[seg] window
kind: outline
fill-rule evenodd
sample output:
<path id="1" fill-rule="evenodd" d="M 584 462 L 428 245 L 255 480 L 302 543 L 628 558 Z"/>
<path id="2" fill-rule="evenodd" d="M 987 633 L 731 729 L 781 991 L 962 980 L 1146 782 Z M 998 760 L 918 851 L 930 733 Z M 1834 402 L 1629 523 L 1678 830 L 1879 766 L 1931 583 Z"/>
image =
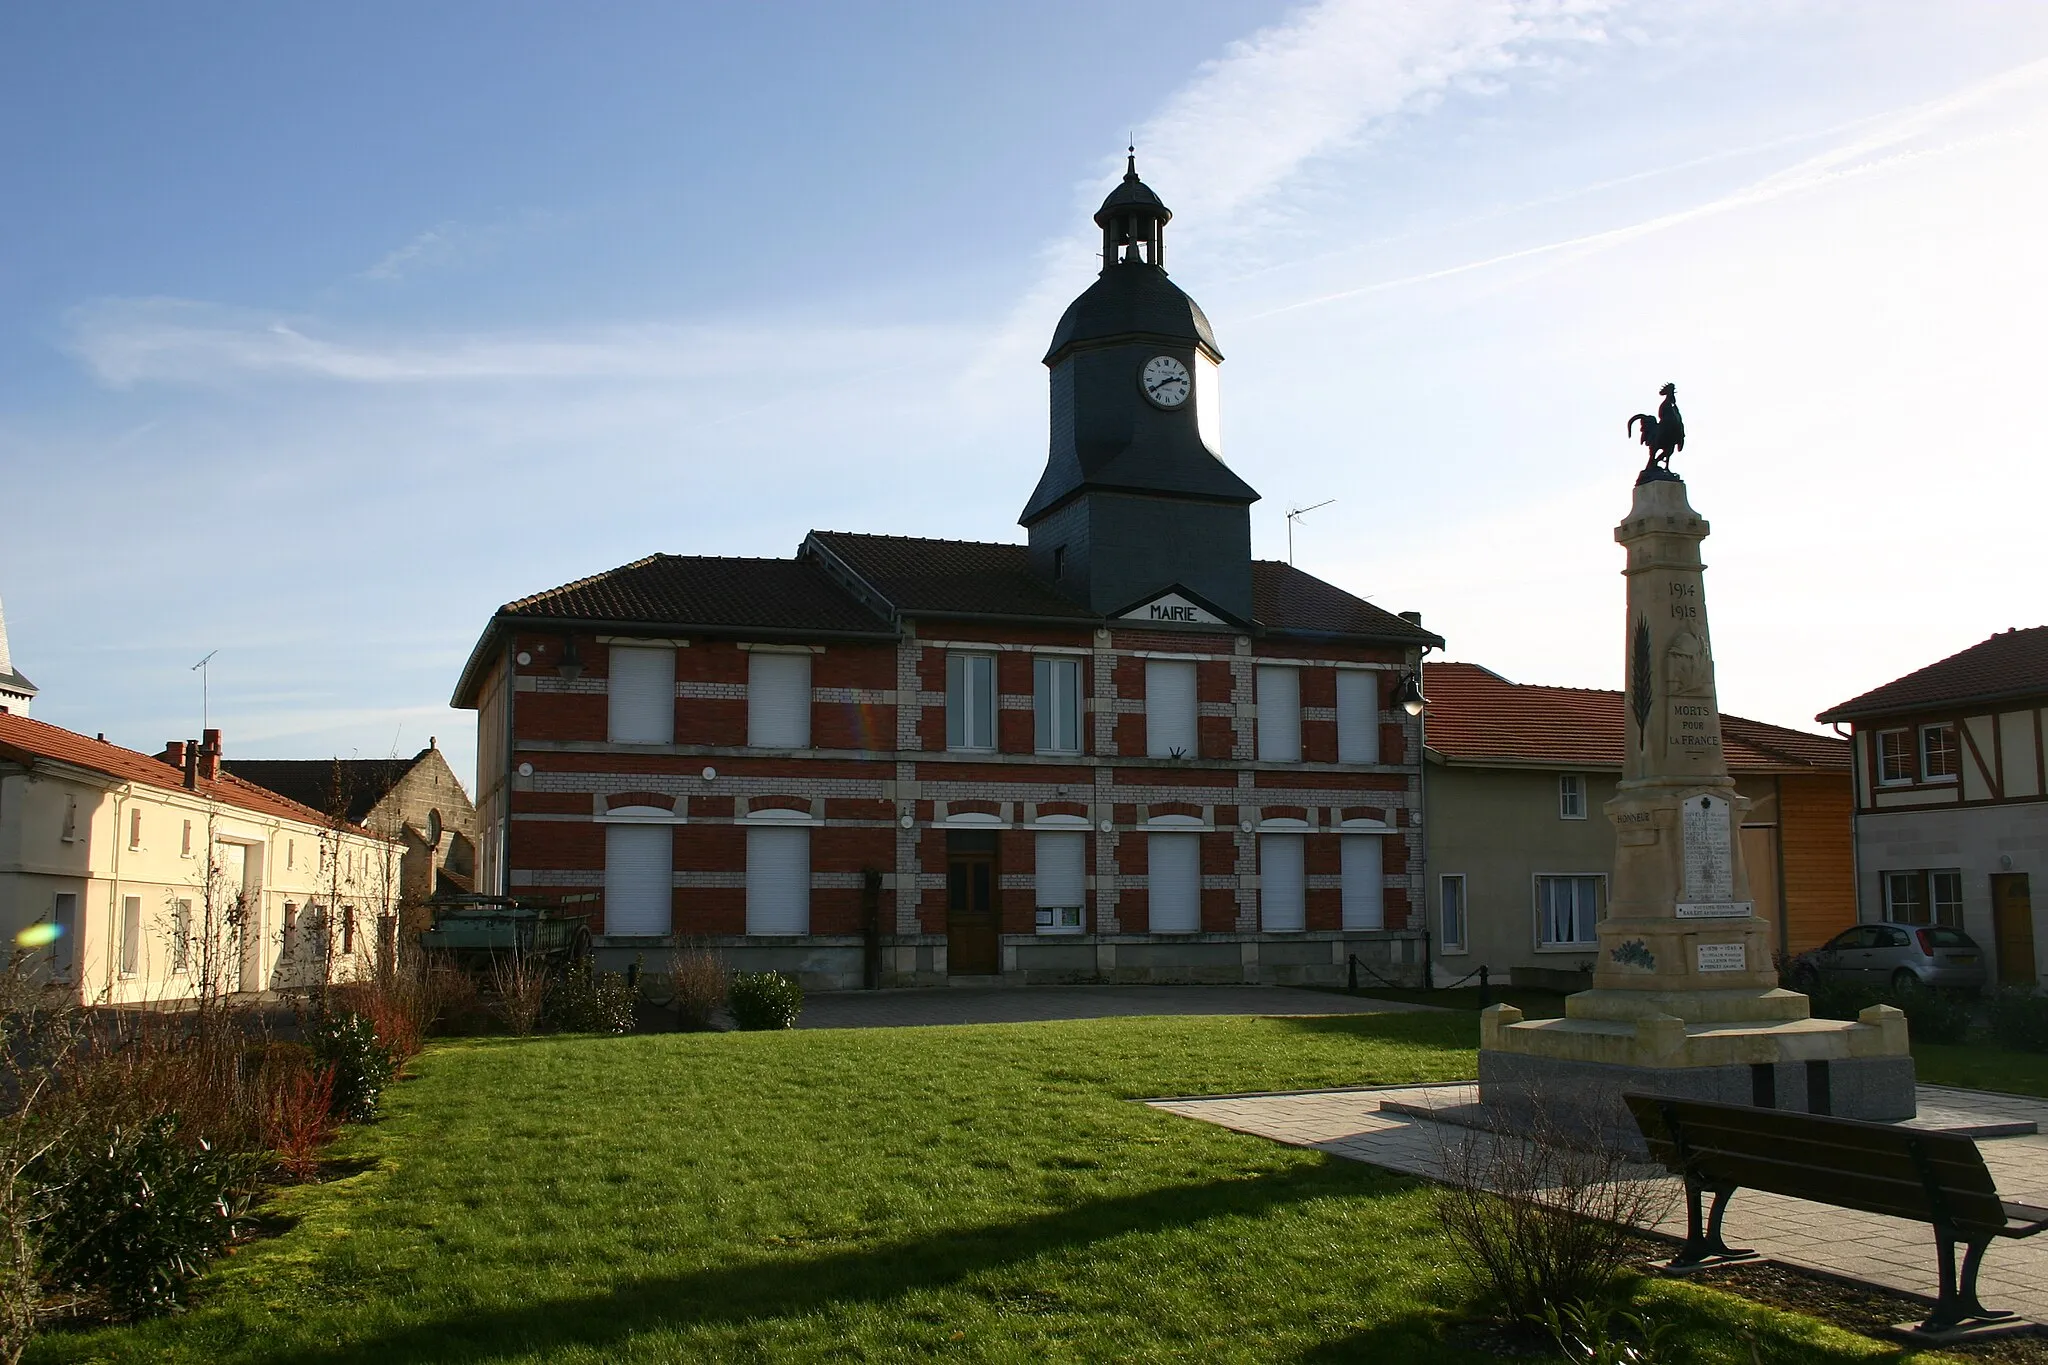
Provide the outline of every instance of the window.
<path id="1" fill-rule="evenodd" d="M 947 661 L 947 748 L 958 750 L 993 750 L 995 746 L 996 691 L 995 686 L 995 658 L 989 655 L 949 653 Z"/>
<path id="2" fill-rule="evenodd" d="M 1539 918 L 1539 941 L 1543 947 L 1572 947 L 1591 946 L 1597 942 L 1598 902 L 1601 878 L 1597 876 L 1538 876 L 1536 880 Z"/>
<path id="3" fill-rule="evenodd" d="M 1343 928 L 1347 930 L 1377 930 L 1385 927 L 1382 835 L 1373 834 L 1346 834 L 1341 837 L 1340 860 L 1340 890 Z"/>
<path id="4" fill-rule="evenodd" d="M 1903 730 L 1880 731 L 1876 737 L 1878 749 L 1879 780 L 1881 784 L 1907 783 L 1915 779 L 1915 766 L 1911 732 Z"/>
<path id="5" fill-rule="evenodd" d="M 1147 879 L 1149 931 L 1153 933 L 1194 933 L 1200 930 L 1200 858 L 1198 833 L 1151 833 L 1148 837 Z"/>
<path id="6" fill-rule="evenodd" d="M 609 824 L 605 827 L 606 859 L 604 874 L 604 932 L 608 935 L 664 935 L 670 932 L 673 895 L 673 826 L 665 824 Z"/>
<path id="7" fill-rule="evenodd" d="M 1883 874 L 1884 916 L 1889 922 L 1912 925 L 1938 924 L 1961 929 L 1963 918 L 1962 876 L 1959 869 L 1932 869 L 1928 870 L 1888 871 Z"/>
<path id="8" fill-rule="evenodd" d="M 189 969 L 192 909 L 192 902 L 188 899 L 178 899 L 173 902 L 171 920 L 170 969 L 172 973 L 186 973 Z"/>
<path id="9" fill-rule="evenodd" d="M 280 957 L 288 962 L 294 957 L 298 948 L 298 934 L 299 907 L 295 902 L 286 901 L 283 906 Z"/>
<path id="10" fill-rule="evenodd" d="M 1461 952 L 1467 949 L 1466 888 L 1463 873 L 1440 876 L 1440 948 L 1447 952 Z"/>
<path id="11" fill-rule="evenodd" d="M 182 822 L 181 845 L 181 857 L 192 857 L 192 834 L 193 828 L 192 821 L 188 819 Z"/>
<path id="12" fill-rule="evenodd" d="M 1148 755 L 1155 758 L 1194 757 L 1199 751 L 1197 716 L 1196 664 L 1191 661 L 1150 659 L 1146 663 L 1145 706 Z"/>
<path id="13" fill-rule="evenodd" d="M 142 840 L 142 814 L 139 808 L 131 811 L 129 838 L 128 846 L 130 850 L 140 850 Z"/>
<path id="14" fill-rule="evenodd" d="M 811 655 L 758 651 L 750 651 L 748 686 L 748 744 L 753 747 L 807 749 L 811 741 Z"/>
<path id="15" fill-rule="evenodd" d="M 55 893 L 52 918 L 55 935 L 52 945 L 52 963 L 56 972 L 65 973 L 70 971 L 76 959 L 77 908 L 78 898 L 76 893 Z"/>
<path id="16" fill-rule="evenodd" d="M 1076 933 L 1084 929 L 1085 883 L 1085 835 L 1077 830 L 1037 833 L 1035 856 L 1035 926 L 1038 933 Z"/>
<path id="17" fill-rule="evenodd" d="M 295 867 L 295 841 L 287 839 L 287 870 L 291 869 Z"/>
<path id="18" fill-rule="evenodd" d="M 1345 763 L 1377 763 L 1379 759 L 1379 678 L 1376 672 L 1353 669 L 1337 670 L 1336 681 L 1339 761 Z"/>
<path id="19" fill-rule="evenodd" d="M 65 815 L 60 836 L 62 842 L 74 842 L 78 839 L 76 818 L 77 810 L 77 802 L 75 796 L 67 797 Z"/>
<path id="20" fill-rule="evenodd" d="M 122 977 L 133 977 L 138 973 L 140 965 L 142 926 L 142 902 L 139 896 L 123 897 L 118 952 L 118 971 Z"/>
<path id="21" fill-rule="evenodd" d="M 745 929 L 750 935 L 802 936 L 809 931 L 810 887 L 810 830 L 806 827 L 755 827 L 747 830 Z"/>
<path id="22" fill-rule="evenodd" d="M 1064 580 L 1066 573 L 1066 547 L 1062 545 L 1054 548 L 1052 555 L 1052 578 L 1056 581 Z"/>
<path id="23" fill-rule="evenodd" d="M 1577 820 L 1586 819 L 1586 809 L 1583 776 L 1576 774 L 1560 774 L 1558 780 L 1559 819 Z"/>
<path id="24" fill-rule="evenodd" d="M 673 648 L 614 646 L 609 653 L 610 674 L 608 684 L 608 735 L 611 742 L 666 744 L 673 741 L 675 706 L 675 652 Z"/>
<path id="25" fill-rule="evenodd" d="M 1263 930 L 1270 932 L 1293 932 L 1305 929 L 1304 834 L 1261 834 L 1258 847 L 1260 883 L 1260 923 Z"/>
<path id="26" fill-rule="evenodd" d="M 1258 759 L 1271 762 L 1299 762 L 1301 758 L 1299 670 L 1291 667 L 1260 666 L 1256 671 L 1257 745 Z"/>
<path id="27" fill-rule="evenodd" d="M 1954 723 L 1944 723 L 1921 726 L 1920 731 L 1921 759 L 1921 777 L 1930 782 L 1947 782 L 1956 780 L 1958 769 L 1957 735 Z"/>
<path id="28" fill-rule="evenodd" d="M 354 955 L 355 950 L 356 922 L 356 911 L 354 906 L 345 906 L 342 911 L 341 926 L 341 951 L 344 956 Z"/>
<path id="29" fill-rule="evenodd" d="M 1041 753 L 1077 754 L 1081 752 L 1081 660 L 1072 658 L 1041 657 L 1034 660 L 1035 750 Z"/>

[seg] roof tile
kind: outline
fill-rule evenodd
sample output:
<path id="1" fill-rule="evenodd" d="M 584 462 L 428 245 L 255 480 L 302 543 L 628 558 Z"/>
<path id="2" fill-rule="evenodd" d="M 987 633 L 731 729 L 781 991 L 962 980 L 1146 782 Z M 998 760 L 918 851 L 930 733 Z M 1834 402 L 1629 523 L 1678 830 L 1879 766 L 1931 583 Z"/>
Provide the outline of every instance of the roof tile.
<path id="1" fill-rule="evenodd" d="M 1429 702 L 1427 726 L 1428 748 L 1456 762 L 1534 764 L 1619 770 L 1623 765 L 1626 719 L 1623 693 L 1617 691 L 1516 684 L 1474 663 L 1445 662 L 1425 664 L 1424 689 Z M 1731 774 L 1807 770 L 1848 770 L 1848 742 L 1723 714 L 1721 718 L 1723 751 Z"/>
<path id="2" fill-rule="evenodd" d="M 2048 626 L 2023 629 L 2013 628 L 1829 709 L 1816 718 L 1822 722 L 1861 719 L 1888 714 L 2024 696 L 2048 695 Z"/>

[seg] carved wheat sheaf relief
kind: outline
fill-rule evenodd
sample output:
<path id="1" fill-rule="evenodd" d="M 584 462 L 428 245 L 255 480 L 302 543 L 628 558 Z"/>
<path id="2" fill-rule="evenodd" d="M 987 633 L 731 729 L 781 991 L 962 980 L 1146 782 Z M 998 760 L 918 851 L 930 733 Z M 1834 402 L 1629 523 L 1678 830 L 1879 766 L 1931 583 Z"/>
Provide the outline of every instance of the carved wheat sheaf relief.
<path id="1" fill-rule="evenodd" d="M 1647 725 L 1653 704 L 1653 664 L 1650 632 L 1645 618 L 1639 616 L 1633 635 L 1632 664 L 1633 684 L 1632 709 L 1638 725 L 1639 748 L 1647 748 Z"/>

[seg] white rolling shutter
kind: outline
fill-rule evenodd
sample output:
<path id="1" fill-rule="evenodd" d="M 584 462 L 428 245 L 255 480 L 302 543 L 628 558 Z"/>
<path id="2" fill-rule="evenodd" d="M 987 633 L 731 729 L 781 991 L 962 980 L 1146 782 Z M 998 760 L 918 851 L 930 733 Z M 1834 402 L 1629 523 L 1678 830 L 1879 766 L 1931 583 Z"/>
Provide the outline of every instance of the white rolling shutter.
<path id="1" fill-rule="evenodd" d="M 1360 834 L 1341 836 L 1341 873 L 1342 927 L 1347 930 L 1375 930 L 1384 928 L 1384 906 L 1381 835 Z"/>
<path id="2" fill-rule="evenodd" d="M 1257 749 L 1260 761 L 1297 762 L 1301 760 L 1299 671 L 1291 667 L 1260 666 L 1256 671 Z"/>
<path id="3" fill-rule="evenodd" d="M 1042 908 L 1082 907 L 1085 903 L 1085 837 L 1080 831 L 1068 832 L 1039 832 L 1036 837 L 1036 906 Z"/>
<path id="4" fill-rule="evenodd" d="M 610 648 L 608 693 L 609 737 L 612 742 L 665 744 L 673 741 L 675 706 L 675 661 L 673 648 L 614 646 Z"/>
<path id="5" fill-rule="evenodd" d="M 1192 833 L 1154 833 L 1148 836 L 1148 886 L 1149 930 L 1153 933 L 1194 933 L 1200 929 L 1200 870 L 1199 835 Z"/>
<path id="6" fill-rule="evenodd" d="M 1198 752 L 1196 665 L 1193 661 L 1147 660 L 1145 705 L 1148 755 L 1152 757 L 1196 756 Z"/>
<path id="7" fill-rule="evenodd" d="M 1349 669 L 1337 671 L 1337 692 L 1339 761 L 1346 763 L 1377 763 L 1379 759 L 1379 678 L 1376 672 Z"/>
<path id="8" fill-rule="evenodd" d="M 1299 834 L 1265 834 L 1259 838 L 1260 913 L 1262 929 L 1269 932 L 1299 931 L 1305 929 L 1305 837 Z"/>
<path id="9" fill-rule="evenodd" d="M 747 830 L 746 901 L 746 932 L 751 935 L 803 935 L 809 931 L 810 873 L 809 828 L 766 827 Z"/>
<path id="10" fill-rule="evenodd" d="M 609 935 L 665 935 L 670 933 L 673 878 L 672 825 L 606 825 L 604 932 Z"/>
<path id="11" fill-rule="evenodd" d="M 755 747 L 780 748 L 809 748 L 811 723 L 810 655 L 750 651 L 748 690 L 748 745 Z"/>

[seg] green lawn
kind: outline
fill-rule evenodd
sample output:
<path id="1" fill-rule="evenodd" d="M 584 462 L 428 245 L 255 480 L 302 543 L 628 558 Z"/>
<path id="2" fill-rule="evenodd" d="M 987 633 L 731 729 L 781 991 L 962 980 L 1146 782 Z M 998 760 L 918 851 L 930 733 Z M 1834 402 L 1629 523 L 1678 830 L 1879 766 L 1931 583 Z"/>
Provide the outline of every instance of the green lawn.
<path id="1" fill-rule="evenodd" d="M 313 1362 L 887 1361 L 924 1359 L 1481 1362 L 1449 1332 L 1474 1292 L 1432 1229 L 1427 1189 L 1397 1176 L 1149 1110 L 1130 1097 L 1456 1078 L 1473 1072 L 1476 1020 L 1467 1013 L 1303 1019 L 1157 1018 L 953 1028 L 441 1042 L 391 1094 L 388 1118 L 345 1139 L 343 1153 L 376 1162 L 362 1175 L 286 1192 L 276 1203 L 297 1225 L 228 1259 L 204 1281 L 192 1312 L 135 1327 L 46 1336 L 32 1361 Z M 1895 1360 L 1895 1350 L 1690 1285 L 1642 1285 L 1651 1311 L 1680 1320 L 1686 1361 L 1748 1365 L 1750 1332 L 1765 1362 Z"/>

